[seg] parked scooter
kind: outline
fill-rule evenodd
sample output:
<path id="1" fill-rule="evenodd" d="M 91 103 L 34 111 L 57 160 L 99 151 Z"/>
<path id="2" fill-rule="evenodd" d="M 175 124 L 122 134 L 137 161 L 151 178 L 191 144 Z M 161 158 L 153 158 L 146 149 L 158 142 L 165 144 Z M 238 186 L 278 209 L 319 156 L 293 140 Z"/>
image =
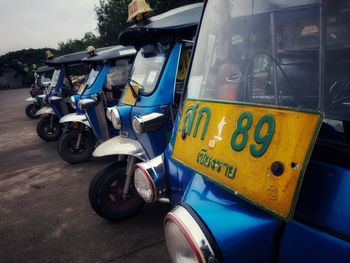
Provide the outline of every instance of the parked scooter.
<path id="1" fill-rule="evenodd" d="M 205 6 L 186 85 L 186 90 L 173 132 L 171 141 L 164 154 L 148 162 L 137 164 L 134 177 L 136 188 L 144 199 L 151 202 L 165 196 L 169 198 L 174 208 L 165 218 L 165 237 L 172 262 L 350 262 L 350 162 L 350 37 L 350 6 L 347 0 L 332 1 L 304 0 L 297 1 L 265 0 L 246 1 L 206 0 Z"/>
<path id="2" fill-rule="evenodd" d="M 50 79 L 46 77 L 51 73 L 51 75 L 54 69 L 54 68 L 46 66 L 45 66 L 35 69 L 34 70 L 34 83 L 31 85 L 30 92 L 31 97 L 30 97 L 25 100 L 26 102 L 30 102 L 30 104 L 26 106 L 25 111 L 26 114 L 29 118 L 34 119 L 40 117 L 37 115 L 35 115 L 37 111 L 45 105 L 43 101 L 38 97 L 37 96 L 45 93 L 50 83 Z"/>
<path id="3" fill-rule="evenodd" d="M 73 84 L 69 77 L 75 69 L 76 70 L 81 71 L 82 74 L 85 74 L 87 70 L 85 64 L 81 63 L 82 59 L 89 56 L 89 54 L 85 52 L 78 52 L 69 54 L 45 61 L 47 65 L 55 68 L 47 94 L 38 95 L 47 105 L 39 110 L 36 114 L 38 116 L 45 116 L 37 123 L 37 133 L 40 138 L 46 141 L 52 141 L 58 139 L 62 132 L 62 127 L 59 123 L 59 119 L 70 112 L 74 111 L 70 103 L 67 99 L 73 94 L 75 93 Z"/>
<path id="4" fill-rule="evenodd" d="M 202 9 L 202 4 L 194 4 L 172 10 L 161 15 L 152 17 L 139 24 L 128 28 L 120 34 L 119 41 L 124 45 L 134 45 L 138 51 L 130 75 L 129 80 L 121 101 L 117 107 L 107 109 L 107 116 L 111 121 L 115 129 L 120 130 L 120 136 L 115 137 L 103 143 L 94 150 L 93 156 L 97 157 L 111 155 L 116 155 L 116 161 L 105 167 L 96 174 L 90 185 L 89 196 L 90 204 L 97 214 L 108 220 L 116 220 L 124 218 L 138 211 L 145 203 L 136 191 L 133 182 L 133 171 L 135 163 L 148 160 L 162 153 L 167 145 L 182 92 L 184 79 L 186 75 L 192 44 Z M 129 20 L 136 19 L 135 13 L 142 16 L 132 2 L 129 7 Z M 151 10 L 148 6 L 144 10 Z"/>
<path id="5" fill-rule="evenodd" d="M 106 108 L 112 106 L 116 105 L 120 97 L 127 82 L 128 76 L 136 51 L 133 47 L 115 46 L 106 48 L 101 51 L 97 52 L 91 57 L 83 59 L 83 61 L 92 67 L 88 78 L 85 84 L 80 87 L 77 95 L 71 96 L 71 101 L 77 112 L 66 115 L 60 119 L 60 124 L 65 125 L 66 132 L 61 135 L 58 141 L 57 149 L 59 154 L 62 159 L 72 164 L 87 161 L 92 157 L 92 153 L 95 148 L 95 145 L 103 142 L 118 134 L 117 130 L 113 129 L 112 124 L 106 117 Z"/>

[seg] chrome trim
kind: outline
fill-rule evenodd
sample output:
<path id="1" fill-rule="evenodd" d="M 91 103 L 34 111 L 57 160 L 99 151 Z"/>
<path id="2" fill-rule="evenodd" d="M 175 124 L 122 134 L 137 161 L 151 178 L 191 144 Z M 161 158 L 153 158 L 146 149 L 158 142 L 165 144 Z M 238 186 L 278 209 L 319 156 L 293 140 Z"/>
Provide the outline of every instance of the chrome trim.
<path id="1" fill-rule="evenodd" d="M 45 94 L 41 94 L 36 96 L 41 99 L 45 99 L 47 95 Z"/>
<path id="2" fill-rule="evenodd" d="M 200 227 L 196 221 L 192 216 L 187 210 L 187 209 L 182 206 L 177 206 L 170 212 L 166 216 L 165 220 L 165 224 L 169 220 L 176 224 L 182 231 L 186 230 L 187 234 L 183 233 L 186 237 L 186 239 L 188 234 L 191 238 L 191 239 L 196 246 L 199 253 L 202 259 L 202 262 L 217 262 L 215 254 L 207 238 Z"/>
<path id="3" fill-rule="evenodd" d="M 147 162 L 138 163 L 135 168 L 139 167 L 143 170 L 146 171 L 150 178 L 148 179 L 152 180 L 152 184 L 154 185 L 155 189 L 154 197 L 152 201 L 153 203 L 161 198 L 165 197 L 165 193 L 167 188 L 165 182 L 165 178 L 166 170 L 164 164 L 164 155 L 162 154 L 152 159 Z"/>
<path id="4" fill-rule="evenodd" d="M 34 102 L 37 100 L 35 98 L 31 97 L 28 98 L 24 101 L 29 102 Z"/>
<path id="5" fill-rule="evenodd" d="M 51 96 L 50 99 L 51 101 L 55 101 L 62 100 L 62 97 L 56 96 Z"/>
<path id="6" fill-rule="evenodd" d="M 98 146 L 95 150 L 92 155 L 95 157 L 99 157 L 111 155 L 130 155 L 134 156 L 143 161 L 147 161 L 150 159 L 149 158 L 146 152 L 143 147 L 139 142 L 139 141 L 119 136 L 113 138 L 106 141 Z"/>
<path id="7" fill-rule="evenodd" d="M 45 107 L 41 108 L 41 109 L 37 111 L 35 115 L 37 116 L 41 115 L 46 114 L 56 115 L 53 109 L 51 108 L 53 107 Z"/>
<path id="8" fill-rule="evenodd" d="M 60 119 L 59 123 L 79 122 L 91 128 L 90 122 L 87 119 L 85 115 L 76 113 L 71 113 L 66 115 L 61 118 Z"/>

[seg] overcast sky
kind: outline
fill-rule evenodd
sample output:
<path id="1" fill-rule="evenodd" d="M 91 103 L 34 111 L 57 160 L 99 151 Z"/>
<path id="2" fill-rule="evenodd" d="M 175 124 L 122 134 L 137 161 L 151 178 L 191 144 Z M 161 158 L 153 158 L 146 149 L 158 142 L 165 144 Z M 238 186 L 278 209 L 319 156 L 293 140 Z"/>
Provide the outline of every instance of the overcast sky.
<path id="1" fill-rule="evenodd" d="M 97 22 L 94 7 L 98 4 L 98 0 L 0 0 L 0 56 L 10 51 L 14 51 L 22 49 L 35 48 L 42 48 L 46 47 L 57 48 L 58 42 L 66 41 L 69 39 L 82 38 L 85 32 L 92 32 L 96 33 Z"/>

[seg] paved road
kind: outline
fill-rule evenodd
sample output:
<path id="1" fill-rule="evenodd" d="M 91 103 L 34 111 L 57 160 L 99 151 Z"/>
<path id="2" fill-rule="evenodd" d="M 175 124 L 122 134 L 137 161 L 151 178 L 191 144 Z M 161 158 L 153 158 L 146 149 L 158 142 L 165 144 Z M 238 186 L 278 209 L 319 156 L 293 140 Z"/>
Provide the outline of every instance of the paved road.
<path id="1" fill-rule="evenodd" d="M 69 165 L 60 159 L 56 150 L 56 142 L 47 143 L 38 138 L 35 130 L 37 121 L 28 119 L 23 112 L 26 105 L 25 99 L 28 95 L 28 90 L 14 90 L 12 91 L 0 91 L 0 262 L 168 262 L 169 260 L 164 239 L 163 222 L 164 215 L 170 209 L 168 205 L 160 204 L 147 205 L 134 217 L 115 223 L 110 223 L 95 215 L 88 202 L 88 187 L 94 173 L 111 160 L 95 160 L 79 165 Z"/>

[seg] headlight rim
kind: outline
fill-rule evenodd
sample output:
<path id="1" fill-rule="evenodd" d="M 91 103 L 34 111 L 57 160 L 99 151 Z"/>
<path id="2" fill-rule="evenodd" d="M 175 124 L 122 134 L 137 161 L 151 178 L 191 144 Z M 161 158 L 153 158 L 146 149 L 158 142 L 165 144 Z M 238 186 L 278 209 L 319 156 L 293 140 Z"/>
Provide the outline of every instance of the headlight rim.
<path id="1" fill-rule="evenodd" d="M 145 200 L 145 202 L 149 203 L 153 203 L 157 201 L 158 200 L 157 195 L 158 191 L 156 186 L 150 174 L 148 173 L 147 168 L 143 167 L 143 164 L 141 163 L 139 163 L 135 165 L 135 170 L 134 174 L 136 174 L 136 170 L 139 169 L 141 170 L 144 177 L 146 177 L 146 178 L 150 185 L 152 189 L 152 197 L 150 202 L 149 200 L 149 202 L 142 197 L 139 192 L 138 192 L 141 197 Z"/>
<path id="2" fill-rule="evenodd" d="M 183 218 L 180 218 L 175 215 L 175 211 L 178 209 L 182 209 L 188 213 L 190 219 L 194 221 L 194 222 L 198 227 L 207 244 L 211 250 L 210 253 L 212 254 L 210 255 L 215 261 L 213 262 L 223 262 L 223 258 L 220 250 L 212 234 L 206 225 L 192 207 L 186 203 L 183 202 L 179 204 L 166 215 L 164 221 L 164 229 L 166 224 L 168 220 L 175 222 L 182 232 L 182 233 L 188 241 L 192 248 L 192 246 L 190 242 L 194 242 L 196 248 L 201 256 L 200 258 L 203 262 L 207 262 L 208 260 L 195 240 L 195 239 L 190 232 L 194 230 L 187 227 L 185 222 Z M 174 221 L 172 217 L 173 217 L 178 221 Z M 198 259 L 197 253 L 195 253 Z"/>

